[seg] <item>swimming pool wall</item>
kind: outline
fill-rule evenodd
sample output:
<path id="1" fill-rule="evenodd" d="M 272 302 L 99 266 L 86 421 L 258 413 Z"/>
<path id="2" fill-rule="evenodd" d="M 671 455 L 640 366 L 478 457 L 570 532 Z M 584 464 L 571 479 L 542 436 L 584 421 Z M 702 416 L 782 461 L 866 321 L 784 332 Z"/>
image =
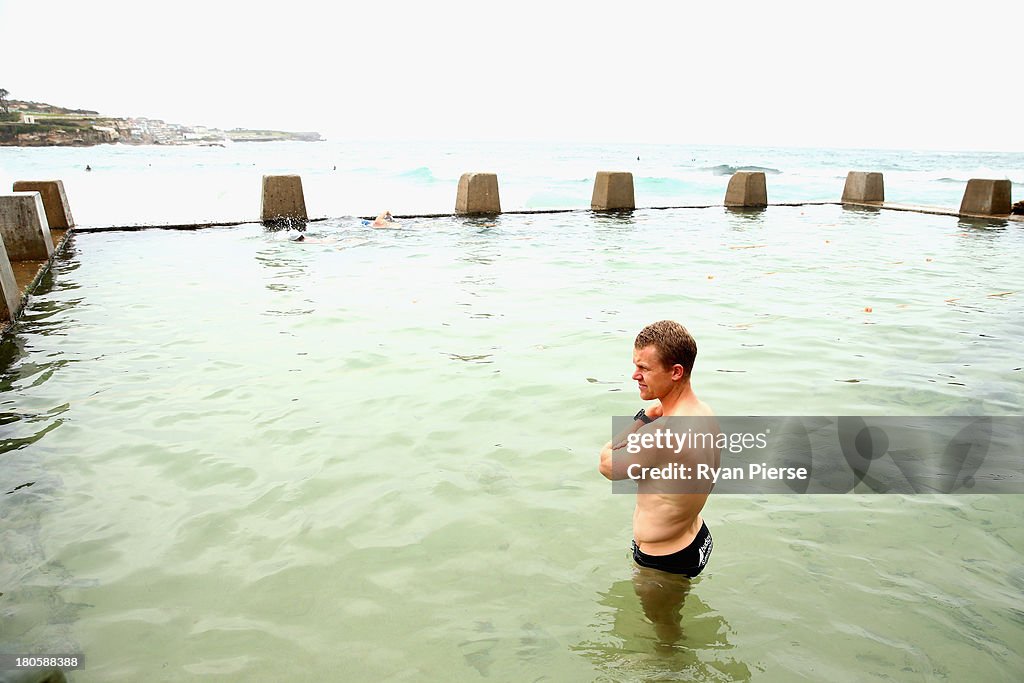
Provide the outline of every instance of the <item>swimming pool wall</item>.
<path id="1" fill-rule="evenodd" d="M 968 183 L 959 210 L 884 202 L 884 179 L 881 173 L 852 171 L 848 173 L 841 200 L 837 202 L 809 202 L 769 203 L 765 173 L 756 171 L 737 171 L 731 176 L 723 204 L 636 207 L 632 172 L 600 171 L 596 174 L 590 208 L 520 210 L 501 212 L 498 176 L 492 173 L 464 173 L 459 181 L 454 213 L 404 214 L 395 217 L 400 219 L 509 214 L 544 214 L 588 211 L 617 212 L 636 210 L 699 209 L 723 206 L 729 210 L 756 211 L 772 206 L 839 205 L 878 210 L 894 210 L 963 217 L 1023 221 L 1024 217 L 1011 215 L 1011 183 L 1007 180 L 971 179 Z M 4 302 L 0 309 L 4 334 L 13 325 L 34 288 L 47 273 L 51 262 L 63 247 L 69 232 L 129 231 L 156 228 L 185 230 L 242 225 L 252 221 L 238 221 L 167 225 L 141 225 L 76 228 L 61 180 L 47 181 L 18 181 L 14 183 L 14 193 L 0 196 L 0 234 L 8 235 L 0 243 L 0 283 L 3 287 Z M 267 175 L 263 177 L 260 211 L 261 222 L 268 227 L 303 227 L 308 223 L 329 218 L 308 218 L 300 175 Z M 45 259 L 40 254 L 27 258 L 20 254 L 9 257 L 3 241 L 43 241 L 48 245 Z M 33 193 L 35 208 L 18 211 Z"/>

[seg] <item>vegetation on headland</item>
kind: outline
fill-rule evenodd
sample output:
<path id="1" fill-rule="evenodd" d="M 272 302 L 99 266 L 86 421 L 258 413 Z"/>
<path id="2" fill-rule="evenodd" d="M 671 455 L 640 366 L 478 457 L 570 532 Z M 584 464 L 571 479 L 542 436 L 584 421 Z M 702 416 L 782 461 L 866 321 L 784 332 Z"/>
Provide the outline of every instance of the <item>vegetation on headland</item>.
<path id="1" fill-rule="evenodd" d="M 96 111 L 81 109 L 70 109 L 43 103 L 8 99 L 8 91 L 0 87 L 0 146 L 89 146 L 109 143 L 222 146 L 229 142 L 295 141 L 319 141 L 323 139 L 317 132 L 293 132 L 266 130 L 235 129 L 226 131 L 202 126 L 187 126 L 146 118 L 121 118 L 102 116 Z"/>

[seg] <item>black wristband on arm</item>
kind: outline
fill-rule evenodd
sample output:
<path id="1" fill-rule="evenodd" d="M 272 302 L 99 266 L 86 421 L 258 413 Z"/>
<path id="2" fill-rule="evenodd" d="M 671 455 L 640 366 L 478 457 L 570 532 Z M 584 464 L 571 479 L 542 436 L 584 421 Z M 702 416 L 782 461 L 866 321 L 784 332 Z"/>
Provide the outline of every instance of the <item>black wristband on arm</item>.
<path id="1" fill-rule="evenodd" d="M 655 421 L 647 416 L 644 409 L 640 409 L 638 413 L 634 416 L 634 420 L 642 420 L 645 424 L 649 424 Z"/>

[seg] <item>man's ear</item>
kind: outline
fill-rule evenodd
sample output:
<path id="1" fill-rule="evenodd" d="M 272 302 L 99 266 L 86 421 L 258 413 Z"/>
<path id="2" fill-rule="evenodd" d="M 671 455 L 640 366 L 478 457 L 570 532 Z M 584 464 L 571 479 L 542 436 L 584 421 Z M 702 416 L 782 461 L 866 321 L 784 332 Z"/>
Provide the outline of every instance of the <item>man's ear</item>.
<path id="1" fill-rule="evenodd" d="M 680 364 L 675 364 L 672 369 L 672 374 L 671 376 L 673 381 L 680 381 L 684 379 L 686 375 L 686 371 L 684 367 Z"/>

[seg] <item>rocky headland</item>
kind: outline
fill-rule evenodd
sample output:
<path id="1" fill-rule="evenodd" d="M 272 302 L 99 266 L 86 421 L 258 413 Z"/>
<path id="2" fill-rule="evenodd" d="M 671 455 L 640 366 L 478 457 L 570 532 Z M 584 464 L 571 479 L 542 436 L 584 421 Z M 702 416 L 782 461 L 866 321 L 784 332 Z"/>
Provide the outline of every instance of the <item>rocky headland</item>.
<path id="1" fill-rule="evenodd" d="M 291 132 L 271 130 L 232 129 L 226 130 L 201 126 L 189 126 L 146 118 L 118 118 L 100 115 L 97 111 L 82 109 L 70 109 L 43 103 L 14 100 L 4 100 L 6 112 L 0 111 L 0 146 L 88 146 L 113 143 L 136 144 L 219 146 L 235 142 L 304 141 L 319 141 L 323 139 L 318 132 Z"/>

